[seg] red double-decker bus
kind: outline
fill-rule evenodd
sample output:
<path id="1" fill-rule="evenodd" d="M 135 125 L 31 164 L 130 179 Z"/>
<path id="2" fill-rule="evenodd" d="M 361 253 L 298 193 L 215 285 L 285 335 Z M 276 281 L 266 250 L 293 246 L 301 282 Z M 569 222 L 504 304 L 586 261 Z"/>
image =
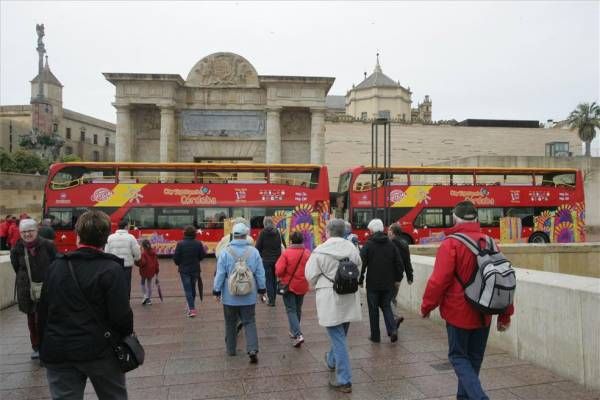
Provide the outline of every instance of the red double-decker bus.
<path id="1" fill-rule="evenodd" d="M 203 241 L 211 252 L 223 235 L 225 222 L 236 217 L 243 217 L 250 221 L 252 237 L 256 237 L 262 226 L 263 217 L 293 212 L 299 214 L 294 221 L 298 229 L 310 229 L 315 223 L 314 212 L 327 219 L 329 210 L 329 188 L 327 167 L 315 165 L 283 165 L 222 163 L 128 163 L 106 162 L 74 162 L 54 164 L 50 167 L 43 204 L 45 217 L 50 218 L 56 233 L 56 243 L 59 251 L 67 251 L 75 248 L 76 240 L 74 225 L 80 215 L 90 208 L 100 209 L 110 216 L 114 230 L 120 220 L 129 221 L 131 233 L 139 239 L 148 238 L 159 254 L 172 254 L 177 241 L 182 239 L 182 227 L 192 224 L 198 228 L 197 238 Z"/>
<path id="2" fill-rule="evenodd" d="M 452 210 L 455 204 L 466 199 L 470 200 L 478 207 L 479 221 L 484 232 L 502 242 L 528 242 L 536 243 L 585 241 L 584 222 L 585 208 L 583 182 L 581 171 L 575 169 L 426 167 L 393 167 L 388 170 L 358 166 L 343 172 L 340 176 L 336 201 L 338 215 L 343 214 L 352 224 L 355 231 L 363 241 L 367 235 L 367 224 L 375 216 L 382 219 L 388 214 L 388 223 L 399 222 L 403 228 L 405 240 L 412 244 L 423 244 L 442 241 L 448 229 L 453 225 Z M 384 206 L 390 207 L 384 212 Z"/>

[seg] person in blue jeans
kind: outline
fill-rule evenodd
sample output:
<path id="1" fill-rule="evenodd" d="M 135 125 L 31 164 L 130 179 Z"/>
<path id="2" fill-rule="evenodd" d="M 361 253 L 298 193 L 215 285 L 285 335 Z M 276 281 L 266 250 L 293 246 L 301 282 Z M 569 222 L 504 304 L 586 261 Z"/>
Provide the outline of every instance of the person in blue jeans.
<path id="1" fill-rule="evenodd" d="M 196 239 L 196 235 L 197 229 L 193 226 L 189 225 L 184 228 L 184 239 L 177 244 L 173 258 L 174 262 L 178 267 L 187 303 L 187 316 L 191 318 L 195 317 L 197 313 L 195 306 L 196 290 L 196 286 L 199 279 L 201 279 L 200 261 L 204 258 L 206 254 L 204 246 L 202 242 Z"/>
<path id="2" fill-rule="evenodd" d="M 333 288 L 333 282 L 341 259 L 347 258 L 361 268 L 361 259 L 358 249 L 349 241 L 344 239 L 345 229 L 345 222 L 341 219 L 331 219 L 326 226 L 327 240 L 313 251 L 307 263 L 305 270 L 305 275 L 310 287 L 316 290 L 316 305 L 319 325 L 326 328 L 332 348 L 325 354 L 325 362 L 330 370 L 335 370 L 335 381 L 330 381 L 329 385 L 332 389 L 349 394 L 352 390 L 352 376 L 347 341 L 347 336 L 350 322 L 361 321 L 360 292 L 342 295 L 337 294 Z"/>
<path id="3" fill-rule="evenodd" d="M 237 324 L 240 320 L 243 326 L 246 339 L 246 350 L 251 363 L 257 363 L 259 348 L 255 317 L 255 309 L 257 293 L 263 294 L 266 292 L 265 273 L 261 258 L 257 250 L 249 244 L 246 238 L 249 232 L 248 226 L 243 223 L 237 223 L 232 228 L 233 239 L 227 247 L 221 251 L 217 261 L 217 266 L 213 289 L 213 296 L 223 304 L 225 327 L 225 339 L 227 355 L 235 356 L 237 351 Z M 234 269 L 236 263 L 245 263 L 254 278 L 251 293 L 244 295 L 236 295 L 229 292 L 228 280 Z"/>
<path id="4" fill-rule="evenodd" d="M 428 318 L 431 311 L 439 306 L 441 316 L 446 322 L 449 348 L 448 356 L 458 378 L 457 399 L 466 400 L 489 400 L 478 377 L 483 360 L 491 323 L 491 315 L 484 315 L 465 300 L 462 282 L 468 281 L 477 265 L 475 255 L 457 239 L 451 237 L 443 240 L 437 252 L 433 271 L 427 283 L 421 307 L 422 318 Z M 468 236 L 475 241 L 486 240 L 486 235 L 481 232 L 477 210 L 471 201 L 462 201 L 457 204 L 453 211 L 454 226 L 446 234 L 460 233 Z M 497 331 L 504 331 L 509 328 L 511 316 L 515 311 L 512 305 L 497 318 Z"/>

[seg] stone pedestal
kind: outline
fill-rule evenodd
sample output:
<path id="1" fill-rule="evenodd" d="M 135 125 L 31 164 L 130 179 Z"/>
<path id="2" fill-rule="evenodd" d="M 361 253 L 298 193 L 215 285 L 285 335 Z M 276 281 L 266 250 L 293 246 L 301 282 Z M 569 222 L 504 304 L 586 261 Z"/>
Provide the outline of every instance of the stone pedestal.
<path id="1" fill-rule="evenodd" d="M 118 162 L 127 162 L 134 161 L 132 158 L 132 142 L 133 142 L 131 126 L 130 108 L 129 105 L 117 104 L 113 104 L 117 112 L 116 134 L 115 149 L 115 160 Z"/>
<path id="2" fill-rule="evenodd" d="M 271 163 L 276 164 L 281 163 L 281 139 L 280 116 L 280 108 L 276 109 L 267 109 L 266 139 L 266 163 Z"/>
<path id="3" fill-rule="evenodd" d="M 311 109 L 311 127 L 310 150 L 310 163 L 322 165 L 325 160 L 324 156 L 325 146 L 325 141 L 324 137 L 325 131 L 325 109 Z"/>

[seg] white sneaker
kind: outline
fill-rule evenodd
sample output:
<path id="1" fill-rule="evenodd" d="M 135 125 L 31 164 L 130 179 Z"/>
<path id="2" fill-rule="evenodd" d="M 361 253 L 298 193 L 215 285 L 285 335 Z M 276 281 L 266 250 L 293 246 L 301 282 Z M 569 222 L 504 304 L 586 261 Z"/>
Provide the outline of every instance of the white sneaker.
<path id="1" fill-rule="evenodd" d="M 302 344 L 304 341 L 303 335 L 298 335 L 294 340 L 293 346 L 297 348 L 299 348 Z"/>

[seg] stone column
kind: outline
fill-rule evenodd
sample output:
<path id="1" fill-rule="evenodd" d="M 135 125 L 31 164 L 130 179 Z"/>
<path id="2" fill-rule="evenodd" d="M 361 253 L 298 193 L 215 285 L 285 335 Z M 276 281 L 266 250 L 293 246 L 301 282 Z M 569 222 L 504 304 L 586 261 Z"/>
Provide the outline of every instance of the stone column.
<path id="1" fill-rule="evenodd" d="M 115 161 L 120 162 L 127 162 L 134 161 L 132 155 L 132 136 L 130 112 L 130 108 L 129 104 L 117 104 L 113 103 L 113 105 L 116 109 L 117 113 L 116 134 L 115 141 Z"/>
<path id="2" fill-rule="evenodd" d="M 274 163 L 276 164 L 281 163 L 281 140 L 280 117 L 281 108 L 272 108 L 267 110 L 266 133 L 266 163 Z"/>
<path id="3" fill-rule="evenodd" d="M 325 161 L 325 140 L 324 136 L 325 132 L 325 109 L 315 109 L 311 109 L 311 129 L 310 152 L 310 163 L 322 165 Z"/>
<path id="4" fill-rule="evenodd" d="M 176 148 L 177 144 L 175 132 L 175 112 L 173 106 L 168 105 L 166 106 L 160 106 L 161 121 L 160 126 L 160 162 L 164 163 L 167 162 L 175 162 L 177 157 Z M 161 182 L 170 182 L 175 176 L 175 174 L 166 172 L 161 172 Z"/>

